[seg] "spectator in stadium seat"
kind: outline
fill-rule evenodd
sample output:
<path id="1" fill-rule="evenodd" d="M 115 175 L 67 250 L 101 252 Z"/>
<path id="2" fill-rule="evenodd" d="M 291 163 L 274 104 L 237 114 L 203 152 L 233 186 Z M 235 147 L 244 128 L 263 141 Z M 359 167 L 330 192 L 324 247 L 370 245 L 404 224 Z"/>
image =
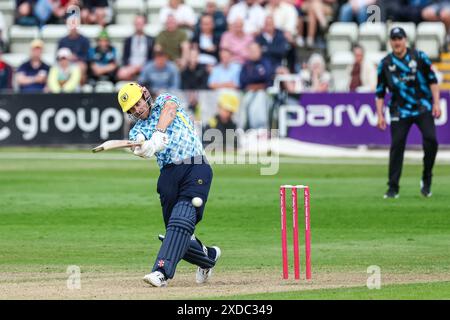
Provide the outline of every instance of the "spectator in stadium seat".
<path id="1" fill-rule="evenodd" d="M 37 39 L 31 42 L 31 49 L 30 60 L 21 65 L 17 70 L 16 75 L 16 80 L 19 86 L 19 91 L 22 93 L 30 93 L 43 92 L 45 85 L 47 81 L 48 74 L 50 67 L 41 60 L 41 58 L 44 44 L 41 40 Z"/>
<path id="2" fill-rule="evenodd" d="M 226 18 L 223 12 L 217 8 L 217 5 L 215 0 L 207 0 L 205 10 L 206 11 L 202 12 L 202 16 L 207 15 L 212 16 L 214 21 L 213 20 L 214 28 L 214 36 L 220 39 L 222 35 L 226 30 L 227 29 L 227 25 Z M 196 31 L 199 32 L 200 30 L 200 26 L 201 20 L 200 18 L 196 26 Z"/>
<path id="3" fill-rule="evenodd" d="M 338 20 L 341 22 L 351 22 L 355 20 L 359 24 L 367 21 L 368 15 L 367 10 L 368 6 L 375 4 L 376 0 L 349 0 L 341 6 L 339 10 L 339 16 Z"/>
<path id="4" fill-rule="evenodd" d="M 69 48 L 73 56 L 73 61 L 77 62 L 81 70 L 82 84 L 86 83 L 87 73 L 87 69 L 88 57 L 90 46 L 89 40 L 78 32 L 79 24 L 78 18 L 74 14 L 66 19 L 66 24 L 68 28 L 68 35 L 60 39 L 58 44 L 58 48 Z"/>
<path id="5" fill-rule="evenodd" d="M 38 0 L 34 6 L 33 10 L 35 15 L 39 21 L 39 25 L 50 24 L 63 24 L 65 20 L 66 13 L 70 6 L 80 6 L 79 0 Z"/>
<path id="6" fill-rule="evenodd" d="M 273 68 L 275 68 L 281 65 L 289 50 L 290 46 L 281 30 L 275 28 L 274 20 L 272 16 L 268 15 L 265 20 L 265 24 L 261 34 L 257 36 L 255 40 L 261 47 L 263 57 L 268 59 L 271 63 Z"/>
<path id="7" fill-rule="evenodd" d="M 275 26 L 278 29 L 283 30 L 285 38 L 289 44 L 288 50 L 286 53 L 286 61 L 290 70 L 295 71 L 297 60 L 297 55 L 295 46 L 296 42 L 297 29 L 298 21 L 298 13 L 295 6 L 288 2 L 281 0 L 269 0 L 266 9 L 266 15 L 272 15 L 274 20 Z"/>
<path id="8" fill-rule="evenodd" d="M 242 90 L 249 91 L 254 91 L 263 90 L 272 85 L 273 82 L 274 70 L 269 60 L 263 57 L 261 48 L 258 43 L 254 42 L 249 47 L 249 57 L 242 67 L 240 75 L 240 86 Z"/>
<path id="9" fill-rule="evenodd" d="M 162 25 L 166 24 L 168 16 L 173 15 L 177 21 L 177 25 L 181 28 L 185 28 L 189 30 L 193 30 L 197 21 L 197 17 L 194 11 L 190 6 L 185 4 L 180 0 L 169 0 L 168 4 L 160 9 L 159 18 Z"/>
<path id="10" fill-rule="evenodd" d="M 306 0 L 301 3 L 300 7 L 302 11 L 306 14 L 308 19 L 307 28 L 306 46 L 310 48 L 314 47 L 318 28 L 319 26 L 323 33 L 327 30 L 330 18 L 334 13 L 334 9 L 336 0 Z M 306 44 L 302 36 L 303 34 L 303 30 L 301 27 L 299 33 L 301 36 L 297 39 L 297 43 L 300 47 Z M 303 21 L 301 21 L 299 25 L 303 25 Z"/>
<path id="11" fill-rule="evenodd" d="M 423 17 L 423 11 L 430 3 L 439 2 L 432 0 L 399 0 L 395 1 L 389 0 L 378 0 L 377 3 L 378 6 L 381 10 L 381 19 L 384 23 L 389 20 L 395 21 L 406 22 L 411 22 L 418 23 L 429 17 L 427 13 L 427 18 Z M 431 13 L 433 16 L 435 12 L 433 8 Z"/>
<path id="12" fill-rule="evenodd" d="M 329 91 L 331 81 L 331 77 L 330 73 L 326 71 L 326 67 L 324 58 L 319 53 L 313 53 L 308 60 L 307 68 L 300 71 L 300 75 L 303 87 L 305 91 L 310 92 L 325 92 Z"/>
<path id="13" fill-rule="evenodd" d="M 0 48 L 0 92 L 3 92 L 12 90 L 12 83 L 13 71 L 12 67 L 5 62 L 2 58 L 3 50 L 4 49 Z"/>
<path id="14" fill-rule="evenodd" d="M 377 74 L 376 70 L 375 65 L 366 60 L 364 54 L 364 49 L 359 46 L 354 46 L 353 51 L 354 56 L 355 60 L 349 71 L 350 73 L 350 79 L 349 90 L 352 91 L 371 91 L 371 92 L 375 91 L 376 87 Z"/>
<path id="15" fill-rule="evenodd" d="M 298 15 L 296 8 L 291 4 L 287 2 L 280 0 L 269 0 L 267 6 L 265 7 L 266 11 L 266 15 L 272 15 L 274 22 L 276 28 L 283 31 L 287 40 L 291 43 L 294 43 L 294 38 L 297 33 L 297 29 Z"/>
<path id="16" fill-rule="evenodd" d="M 212 16 L 208 15 L 203 15 L 200 22 L 201 26 L 199 32 L 196 32 L 192 40 L 193 47 L 200 51 L 199 59 L 199 63 L 203 64 L 214 65 L 218 62 L 218 53 L 220 41 L 220 38 L 214 34 L 214 20 Z"/>
<path id="17" fill-rule="evenodd" d="M 154 59 L 146 64 L 141 73 L 138 79 L 138 82 L 143 85 L 152 88 L 152 90 L 166 90 L 180 89 L 180 74 L 178 69 L 175 63 L 169 60 L 166 52 L 160 49 L 156 48 L 153 54 Z"/>
<path id="18" fill-rule="evenodd" d="M 83 7 L 81 11 L 81 20 L 83 24 L 95 24 L 105 26 L 110 22 L 111 18 L 111 12 L 109 6 L 108 0 L 83 0 Z"/>
<path id="19" fill-rule="evenodd" d="M 243 22 L 243 31 L 247 34 L 254 35 L 258 34 L 261 30 L 264 24 L 265 15 L 266 15 L 264 8 L 260 5 L 258 0 L 244 0 L 231 6 L 227 17 L 227 21 L 229 25 L 235 23 L 240 18 Z"/>
<path id="20" fill-rule="evenodd" d="M 248 56 L 248 50 L 249 46 L 253 41 L 253 37 L 249 34 L 244 33 L 243 28 L 243 19 L 237 18 L 233 23 L 229 25 L 229 31 L 225 32 L 222 37 L 220 44 L 220 48 L 228 49 L 232 54 L 232 61 L 242 64 L 244 63 Z"/>
<path id="21" fill-rule="evenodd" d="M 176 19 L 173 15 L 169 15 L 166 21 L 165 28 L 156 38 L 156 43 L 155 48 L 156 48 L 165 52 L 170 60 L 176 62 L 176 63 L 180 69 L 184 68 L 186 64 L 188 59 L 190 46 L 186 32 L 182 30 L 178 27 Z"/>
<path id="22" fill-rule="evenodd" d="M 238 111 L 240 102 L 237 92 L 235 92 L 232 90 L 224 90 L 219 94 L 217 103 L 218 109 L 217 114 L 209 120 L 203 131 L 207 135 L 204 135 L 205 139 L 208 135 L 207 131 L 210 129 L 214 129 L 219 130 L 221 134 L 223 139 L 220 141 L 218 141 L 207 139 L 203 141 L 205 147 L 208 145 L 216 143 L 222 143 L 222 145 L 217 145 L 217 147 L 224 147 L 223 151 L 229 150 L 233 150 L 237 148 L 237 137 L 233 136 L 233 141 L 227 141 L 227 130 L 233 130 L 233 132 L 237 129 L 237 125 L 233 120 L 233 115 Z M 216 136 L 213 133 L 212 136 Z"/>
<path id="23" fill-rule="evenodd" d="M 0 51 L 1 49 L 3 53 L 6 49 L 5 34 L 7 34 L 7 30 L 6 25 L 3 14 L 0 10 Z"/>
<path id="24" fill-rule="evenodd" d="M 70 93 L 79 92 L 80 88 L 81 80 L 81 71 L 79 66 L 76 62 L 72 62 L 73 56 L 71 51 L 67 48 L 60 48 L 57 52 L 56 58 L 57 60 L 55 65 L 51 67 L 48 78 L 46 91 L 53 93 Z"/>
<path id="25" fill-rule="evenodd" d="M 89 55 L 89 78 L 95 81 L 102 80 L 110 81 L 115 83 L 116 77 L 115 77 L 118 66 L 117 61 L 117 56 L 116 49 L 111 45 L 109 36 L 105 28 L 100 33 L 97 39 L 97 47 L 93 48 L 90 48 Z"/>
<path id="26" fill-rule="evenodd" d="M 146 22 L 146 16 L 142 15 L 137 15 L 134 21 L 135 33 L 125 40 L 122 58 L 122 65 L 117 74 L 118 80 L 134 80 L 139 74 L 146 63 L 152 59 L 153 50 L 155 39 L 144 34 L 144 29 Z"/>
<path id="27" fill-rule="evenodd" d="M 445 24 L 447 32 L 446 41 L 448 43 L 450 43 L 450 0 L 445 0 L 443 1 L 439 1 L 438 3 L 434 3 L 430 5 L 425 7 L 421 13 L 424 20 L 429 21 L 441 21 Z"/>
<path id="28" fill-rule="evenodd" d="M 239 89 L 239 78 L 241 69 L 241 65 L 232 61 L 232 53 L 227 49 L 225 48 L 220 50 L 219 54 L 220 56 L 220 63 L 212 68 L 210 75 L 208 79 L 208 87 L 212 89 Z"/>
<path id="29" fill-rule="evenodd" d="M 35 15 L 33 9 L 37 1 L 38 0 L 16 0 L 15 20 L 15 24 L 21 25 L 24 26 L 35 26 L 39 25 L 39 21 Z"/>
<path id="30" fill-rule="evenodd" d="M 209 75 L 208 70 L 206 65 L 199 62 L 199 54 L 198 50 L 194 48 L 190 52 L 189 62 L 186 67 L 181 74 L 181 88 L 184 90 L 203 90 L 208 88 L 207 83 Z"/>

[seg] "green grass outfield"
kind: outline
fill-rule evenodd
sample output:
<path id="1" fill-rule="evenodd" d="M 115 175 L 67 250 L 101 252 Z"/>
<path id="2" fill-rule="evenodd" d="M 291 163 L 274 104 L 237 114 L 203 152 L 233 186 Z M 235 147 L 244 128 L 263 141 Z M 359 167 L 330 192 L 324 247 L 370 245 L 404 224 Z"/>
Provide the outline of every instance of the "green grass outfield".
<path id="1" fill-rule="evenodd" d="M 434 300 L 449 299 L 450 286 L 450 282 L 433 282 L 431 283 L 403 284 L 397 285 L 388 285 L 380 288 L 379 290 L 375 289 L 369 290 L 365 287 L 338 289 L 322 289 L 306 291 L 295 291 L 247 295 L 227 296 L 226 299 L 250 300 L 254 299 L 259 300 L 328 300 L 375 300 L 379 299 L 388 300 L 394 300 L 405 299 L 409 300 L 430 299 Z"/>
<path id="2" fill-rule="evenodd" d="M 450 272 L 450 164 L 436 164 L 432 198 L 426 199 L 419 195 L 419 181 L 422 168 L 420 163 L 409 163 L 404 167 L 399 200 L 385 200 L 381 198 L 386 189 L 387 160 L 359 160 L 346 165 L 344 161 L 301 159 L 298 163 L 282 163 L 278 175 L 261 177 L 259 165 L 213 165 L 214 179 L 204 218 L 196 230 L 196 235 L 206 243 L 219 245 L 225 253 L 214 275 L 220 280 L 220 273 L 273 273 L 281 276 L 281 263 L 279 201 L 278 189 L 281 184 L 308 184 L 311 188 L 312 258 L 314 276 L 341 273 L 366 273 L 367 266 L 378 265 L 383 273 L 435 276 L 443 281 L 419 285 L 403 285 L 387 286 L 381 290 L 373 290 L 353 288 L 306 290 L 299 295 L 291 292 L 241 296 L 247 298 L 318 299 L 339 298 L 450 298 L 449 276 Z M 12 272 L 25 272 L 53 273 L 64 272 L 67 265 L 80 265 L 83 271 L 143 273 L 153 261 L 160 244 L 156 237 L 164 230 L 156 187 L 158 169 L 154 161 L 146 161 L 122 152 L 116 152 L 93 155 L 86 151 L 55 151 L 51 149 L 24 149 L 2 148 L 0 152 L 0 275 Z M 179 269 L 181 274 L 193 269 L 183 261 Z M 240 293 L 228 295 L 234 299 Z M 422 295 L 413 295 L 418 289 Z"/>

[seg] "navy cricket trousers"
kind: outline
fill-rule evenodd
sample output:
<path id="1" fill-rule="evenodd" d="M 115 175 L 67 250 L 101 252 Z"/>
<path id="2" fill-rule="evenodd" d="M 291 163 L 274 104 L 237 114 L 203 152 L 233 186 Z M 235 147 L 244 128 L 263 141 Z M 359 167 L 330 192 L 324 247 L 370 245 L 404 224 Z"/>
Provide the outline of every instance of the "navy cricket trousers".
<path id="1" fill-rule="evenodd" d="M 197 218 L 196 224 L 202 220 L 205 204 L 206 204 L 213 176 L 212 170 L 205 157 L 199 156 L 184 161 L 179 164 L 171 164 L 164 166 L 161 170 L 157 185 L 157 191 L 160 196 L 160 200 L 162 208 L 164 221 L 166 228 L 170 218 L 172 210 L 176 203 L 183 200 L 191 202 L 192 198 L 199 197 L 204 201 L 201 207 L 196 208 Z"/>

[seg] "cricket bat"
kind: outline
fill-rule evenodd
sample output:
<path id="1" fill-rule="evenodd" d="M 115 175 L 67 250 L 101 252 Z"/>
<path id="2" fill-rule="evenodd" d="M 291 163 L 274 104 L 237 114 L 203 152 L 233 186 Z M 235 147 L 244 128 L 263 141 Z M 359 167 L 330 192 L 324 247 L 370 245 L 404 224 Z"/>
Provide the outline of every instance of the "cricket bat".
<path id="1" fill-rule="evenodd" d="M 126 148 L 136 146 L 141 146 L 143 142 L 132 141 L 128 140 L 109 140 L 92 149 L 92 152 L 95 153 L 103 151 L 114 150 L 112 149 Z"/>

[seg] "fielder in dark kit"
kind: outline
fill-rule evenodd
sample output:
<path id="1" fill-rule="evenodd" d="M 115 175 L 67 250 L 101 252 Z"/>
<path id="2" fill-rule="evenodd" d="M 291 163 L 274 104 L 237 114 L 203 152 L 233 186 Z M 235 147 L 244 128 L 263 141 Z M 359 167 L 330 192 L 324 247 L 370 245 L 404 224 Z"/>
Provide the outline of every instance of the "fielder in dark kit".
<path id="1" fill-rule="evenodd" d="M 399 27 L 394 27 L 390 33 L 390 43 L 393 51 L 382 59 L 378 67 L 378 82 L 376 92 L 376 103 L 378 119 L 378 128 L 386 130 L 386 123 L 383 112 L 385 92 L 388 88 L 392 95 L 388 106 L 390 110 L 391 123 L 390 127 L 391 137 L 388 190 L 383 198 L 397 198 L 399 194 L 399 182 L 401 174 L 406 141 L 410 129 L 413 124 L 417 125 L 422 135 L 424 152 L 423 165 L 423 171 L 421 183 L 421 194 L 426 197 L 431 197 L 432 171 L 438 148 L 434 118 L 439 118 L 441 114 L 439 102 L 439 90 L 435 73 L 431 67 L 431 62 L 424 52 L 413 50 L 407 47 L 406 31 Z"/>

